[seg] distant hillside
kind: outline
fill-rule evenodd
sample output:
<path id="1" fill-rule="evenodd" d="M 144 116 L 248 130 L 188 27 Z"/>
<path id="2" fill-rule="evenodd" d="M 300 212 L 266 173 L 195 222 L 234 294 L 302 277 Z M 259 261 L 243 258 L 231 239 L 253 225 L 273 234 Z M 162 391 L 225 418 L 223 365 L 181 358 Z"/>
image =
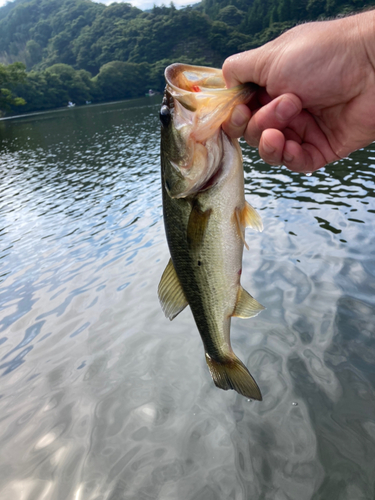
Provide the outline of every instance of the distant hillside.
<path id="1" fill-rule="evenodd" d="M 226 57 L 237 52 L 256 47 L 274 38 L 297 23 L 357 11 L 375 5 L 375 1 L 351 0 L 204 0 L 198 5 L 178 10 L 172 4 L 168 7 L 155 7 L 150 11 L 144 12 L 126 3 L 114 3 L 108 6 L 88 0 L 16 0 L 0 8 L 0 88 L 7 89 L 9 94 L 0 96 L 0 109 L 13 110 L 16 96 L 25 98 L 26 106 L 20 100 L 16 101 L 24 110 L 45 109 L 65 104 L 67 99 L 78 101 L 117 99 L 142 95 L 148 88 L 163 89 L 163 69 L 167 64 L 177 61 L 214 66 L 220 66 Z M 6 66 L 16 62 L 24 63 L 28 73 L 20 66 Z"/>
<path id="2" fill-rule="evenodd" d="M 0 8 L 0 62 L 4 64 L 20 61 L 29 69 L 44 69 L 57 63 L 69 64 L 75 68 L 88 70 L 94 75 L 98 73 L 101 66 L 114 60 L 137 63 L 146 62 L 151 64 L 164 59 L 177 59 L 183 57 L 189 60 L 200 59 L 208 64 L 219 65 L 229 54 L 255 46 L 276 36 L 284 30 L 299 22 L 356 10 L 375 5 L 375 1 L 349 0 L 205 0 L 196 7 L 176 10 L 173 6 L 156 8 L 146 13 L 126 3 L 114 3 L 108 6 L 87 0 L 16 0 Z"/>

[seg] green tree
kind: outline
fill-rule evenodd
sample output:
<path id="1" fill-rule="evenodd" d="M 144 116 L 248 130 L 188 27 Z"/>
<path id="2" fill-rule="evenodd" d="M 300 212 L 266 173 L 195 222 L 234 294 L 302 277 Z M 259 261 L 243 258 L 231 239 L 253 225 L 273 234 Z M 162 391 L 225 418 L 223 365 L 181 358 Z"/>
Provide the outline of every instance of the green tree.
<path id="1" fill-rule="evenodd" d="M 20 106 L 25 104 L 25 100 L 21 97 L 17 96 L 14 91 L 17 86 L 25 81 L 26 77 L 26 67 L 21 63 L 17 62 L 7 66 L 0 64 L 0 116 L 11 110 L 13 106 Z"/>
<path id="2" fill-rule="evenodd" d="M 36 25 L 31 28 L 30 29 L 29 33 L 33 40 L 34 40 L 41 45 L 40 46 L 44 47 L 47 45 L 50 38 L 52 34 L 52 28 L 50 24 L 46 21 L 44 20 L 40 20 L 40 21 L 36 23 Z"/>
<path id="3" fill-rule="evenodd" d="M 270 18 L 269 25 L 271 26 L 275 23 L 279 22 L 279 19 L 278 10 L 276 6 L 274 6 L 271 11 L 270 14 Z"/>
<path id="4" fill-rule="evenodd" d="M 281 0 L 278 7 L 278 15 L 279 19 L 281 22 L 286 21 L 290 19 L 291 7 L 291 1 L 289 0 Z"/>
<path id="5" fill-rule="evenodd" d="M 25 56 L 28 69 L 32 67 L 36 64 L 41 61 L 42 57 L 42 49 L 39 43 L 34 40 L 29 40 L 26 45 L 26 54 Z"/>
<path id="6" fill-rule="evenodd" d="M 78 104 L 82 104 L 89 100 L 91 100 L 93 91 L 93 86 L 90 73 L 84 70 L 79 70 L 77 71 L 72 67 L 66 64 L 55 64 L 46 70 L 45 73 L 58 77 L 63 95 L 68 96 L 67 100 L 72 101 Z"/>
<path id="7" fill-rule="evenodd" d="M 96 84 L 99 92 L 99 98 L 105 100 L 127 99 L 144 95 L 149 85 L 149 65 L 146 63 L 138 64 L 119 61 L 113 61 L 102 66 L 98 75 L 93 79 Z"/>
<path id="8" fill-rule="evenodd" d="M 241 24 L 245 17 L 245 13 L 236 8 L 234 5 L 228 5 L 220 10 L 217 17 L 218 20 L 223 22 L 230 26 L 234 27 Z"/>
<path id="9" fill-rule="evenodd" d="M 306 8 L 307 13 L 310 19 L 315 19 L 325 14 L 326 0 L 309 0 L 307 5 Z"/>

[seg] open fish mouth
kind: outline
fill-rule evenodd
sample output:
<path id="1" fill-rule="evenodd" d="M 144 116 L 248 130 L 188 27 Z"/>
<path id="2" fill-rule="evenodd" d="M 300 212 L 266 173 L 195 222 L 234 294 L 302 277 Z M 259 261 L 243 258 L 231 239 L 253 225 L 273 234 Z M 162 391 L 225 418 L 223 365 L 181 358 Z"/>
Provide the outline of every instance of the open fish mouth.
<path id="1" fill-rule="evenodd" d="M 221 70 L 215 68 L 196 66 L 178 63 L 176 63 L 167 67 L 165 71 L 165 77 L 168 85 L 177 92 L 183 91 L 188 92 L 200 92 L 226 89 L 225 82 Z"/>
<path id="2" fill-rule="evenodd" d="M 184 109 L 195 114 L 194 119 L 185 113 L 184 117 L 194 125 L 193 137 L 202 142 L 208 139 L 220 128 L 222 124 L 229 116 L 234 106 L 241 103 L 248 103 L 257 89 L 256 85 L 250 83 L 227 89 L 220 69 L 176 63 L 166 67 L 165 76 L 167 84 L 166 89 L 174 99 L 178 101 Z"/>
<path id="3" fill-rule="evenodd" d="M 177 63 L 167 67 L 165 72 L 166 86 L 164 103 L 169 109 L 163 111 L 170 111 L 173 121 L 173 126 L 178 136 L 177 141 L 181 147 L 174 149 L 179 152 L 176 157 L 170 155 L 170 165 L 178 175 L 175 182 L 167 182 L 172 188 L 167 191 L 172 198 L 183 198 L 195 193 L 214 183 L 223 160 L 223 134 L 221 128 L 222 123 L 228 118 L 234 106 L 241 103 L 248 103 L 257 88 L 253 85 L 249 84 L 227 89 L 221 70 L 213 68 L 194 66 Z"/>

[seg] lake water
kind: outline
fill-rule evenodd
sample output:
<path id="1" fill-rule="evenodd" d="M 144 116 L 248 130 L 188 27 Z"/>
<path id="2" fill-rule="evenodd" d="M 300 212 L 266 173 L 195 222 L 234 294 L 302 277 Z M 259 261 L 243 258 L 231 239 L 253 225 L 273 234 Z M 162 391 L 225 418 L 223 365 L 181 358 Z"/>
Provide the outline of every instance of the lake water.
<path id="1" fill-rule="evenodd" d="M 250 249 L 244 253 L 242 285 L 268 308 L 252 320 L 233 319 L 231 336 L 234 350 L 250 369 L 262 390 L 264 402 L 250 401 L 232 391 L 225 392 L 215 387 L 206 365 L 202 343 L 188 308 L 171 323 L 163 315 L 157 297 L 157 285 L 169 257 L 163 226 L 159 172 L 159 96 L 120 103 L 63 110 L 0 122 L 0 500 L 374 500 L 375 490 L 375 144 L 309 177 L 264 164 L 255 151 L 243 144 L 247 200 L 260 211 L 265 228 L 262 234 L 246 231 Z"/>

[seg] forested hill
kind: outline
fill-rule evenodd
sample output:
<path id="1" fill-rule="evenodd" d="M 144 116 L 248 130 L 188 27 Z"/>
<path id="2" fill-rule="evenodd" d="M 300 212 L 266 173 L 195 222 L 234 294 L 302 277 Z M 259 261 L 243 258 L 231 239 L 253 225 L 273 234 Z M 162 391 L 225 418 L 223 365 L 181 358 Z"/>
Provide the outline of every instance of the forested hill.
<path id="1" fill-rule="evenodd" d="M 22 110 L 43 109 L 66 104 L 67 98 L 81 103 L 87 100 L 109 100 L 143 95 L 148 88 L 163 89 L 163 67 L 174 61 L 219 66 L 228 55 L 257 46 L 277 36 L 285 30 L 300 22 L 339 15 L 364 9 L 375 5 L 375 0 L 205 0 L 199 4 L 178 10 L 172 4 L 168 7 L 155 7 L 150 11 L 144 12 L 126 3 L 114 3 L 108 6 L 88 0 L 16 0 L 0 8 L 0 109 L 14 109 L 15 104 L 22 105 Z M 21 100 L 15 101 L 15 96 L 25 99 L 26 104 Z"/>
<path id="2" fill-rule="evenodd" d="M 26 64 L 27 69 L 44 69 L 57 63 L 69 64 L 77 69 L 85 69 L 96 75 L 104 64 L 115 60 L 136 63 L 146 62 L 152 64 L 163 59 L 178 59 L 182 57 L 190 61 L 199 59 L 208 64 L 220 65 L 225 57 L 235 52 L 253 47 L 265 42 L 296 23 L 358 10 L 375 3 L 375 1 L 351 0 L 205 0 L 196 6 L 180 10 L 170 7 L 156 7 L 150 12 L 144 12 L 126 3 L 114 3 L 108 6 L 88 0 L 16 0 L 0 8 L 0 62 L 5 64 L 20 61 Z"/>

